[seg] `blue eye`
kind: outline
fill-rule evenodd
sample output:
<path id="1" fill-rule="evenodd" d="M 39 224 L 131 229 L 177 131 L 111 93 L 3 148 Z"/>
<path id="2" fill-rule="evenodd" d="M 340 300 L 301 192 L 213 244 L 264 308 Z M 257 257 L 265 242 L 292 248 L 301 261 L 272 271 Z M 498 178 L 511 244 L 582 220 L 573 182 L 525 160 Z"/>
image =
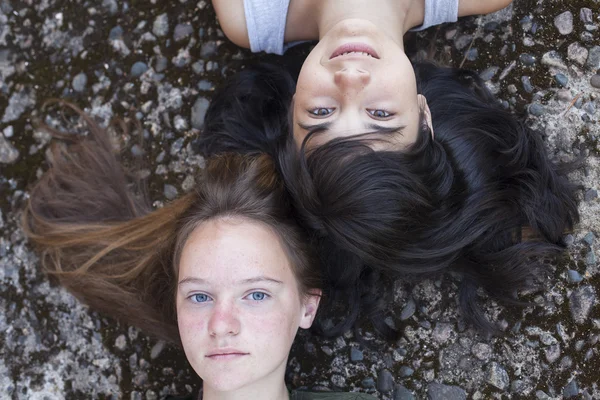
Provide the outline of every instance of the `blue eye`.
<path id="1" fill-rule="evenodd" d="M 310 114 L 320 117 L 322 117 L 330 115 L 335 109 L 333 108 L 328 108 L 319 107 L 312 109 L 308 110 Z"/>
<path id="2" fill-rule="evenodd" d="M 385 110 L 380 109 L 376 109 L 374 110 L 367 110 L 371 115 L 377 118 L 387 118 L 391 116 L 393 114 Z"/>
<path id="3" fill-rule="evenodd" d="M 196 303 L 203 303 L 209 301 L 210 297 L 205 294 L 195 294 L 191 296 L 192 301 Z"/>
<path id="4" fill-rule="evenodd" d="M 247 297 L 254 301 L 260 301 L 264 300 L 269 297 L 266 293 L 260 292 L 251 292 Z"/>

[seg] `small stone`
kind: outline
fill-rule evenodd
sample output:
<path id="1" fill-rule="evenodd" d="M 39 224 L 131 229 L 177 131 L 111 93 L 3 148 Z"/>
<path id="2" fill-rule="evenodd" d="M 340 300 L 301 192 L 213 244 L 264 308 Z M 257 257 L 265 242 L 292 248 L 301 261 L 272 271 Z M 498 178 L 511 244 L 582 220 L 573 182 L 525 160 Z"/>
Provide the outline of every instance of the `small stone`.
<path id="1" fill-rule="evenodd" d="M 367 388 L 374 388 L 375 386 L 375 381 L 372 377 L 368 377 L 364 379 L 361 382 L 362 387 Z"/>
<path id="2" fill-rule="evenodd" d="M 18 150 L 6 139 L 5 139 L 4 135 L 0 135 L 0 164 L 11 164 L 17 161 L 20 154 Z"/>
<path id="3" fill-rule="evenodd" d="M 507 389 L 509 385 L 509 379 L 508 374 L 504 368 L 500 364 L 493 362 L 489 364 L 486 376 L 486 382 L 487 382 L 498 389 L 503 390 Z"/>
<path id="4" fill-rule="evenodd" d="M 412 392 L 403 386 L 401 385 L 396 385 L 394 389 L 393 398 L 393 400 L 415 400 L 415 398 Z"/>
<path id="5" fill-rule="evenodd" d="M 333 385 L 337 387 L 344 387 L 346 384 L 346 379 L 345 377 L 338 374 L 333 374 L 330 379 Z"/>
<path id="6" fill-rule="evenodd" d="M 479 75 L 481 79 L 485 81 L 489 81 L 496 75 L 500 68 L 496 66 L 493 66 L 486 69 L 482 72 Z"/>
<path id="7" fill-rule="evenodd" d="M 364 358 L 363 352 L 355 347 L 351 347 L 350 350 L 350 358 L 352 362 L 362 361 Z"/>
<path id="8" fill-rule="evenodd" d="M 173 39 L 177 42 L 182 40 L 186 38 L 191 35 L 194 31 L 193 27 L 189 23 L 185 23 L 183 24 L 179 24 L 175 26 L 174 32 Z"/>
<path id="9" fill-rule="evenodd" d="M 115 343 L 115 347 L 120 350 L 122 351 L 126 349 L 127 341 L 126 336 L 122 334 L 116 338 Z"/>
<path id="10" fill-rule="evenodd" d="M 413 375 L 414 371 L 415 370 L 407 366 L 401 366 L 399 370 L 399 376 L 402 377 L 408 377 L 412 375 Z"/>
<path id="11" fill-rule="evenodd" d="M 141 393 L 137 391 L 132 391 L 130 395 L 130 400 L 142 400 L 143 398 Z"/>
<path id="12" fill-rule="evenodd" d="M 593 249 L 589 249 L 591 250 L 587 253 L 585 260 L 586 265 L 590 267 L 594 267 L 596 263 L 596 258 L 595 253 Z"/>
<path id="13" fill-rule="evenodd" d="M 590 101 L 583 104 L 582 108 L 586 113 L 590 115 L 594 115 L 596 112 L 596 108 L 594 102 L 592 102 Z"/>
<path id="14" fill-rule="evenodd" d="M 589 49 L 586 65 L 587 67 L 593 70 L 598 70 L 600 67 L 600 46 L 594 46 Z"/>
<path id="15" fill-rule="evenodd" d="M 566 399 L 577 396 L 579 394 L 579 390 L 578 385 L 575 379 L 573 379 L 564 387 L 563 392 L 563 397 Z"/>
<path id="16" fill-rule="evenodd" d="M 534 90 L 534 88 L 530 81 L 530 77 L 528 76 L 522 76 L 521 79 L 523 86 L 524 90 L 528 93 L 532 93 Z"/>
<path id="17" fill-rule="evenodd" d="M 144 62 L 138 61 L 139 62 L 135 62 L 131 68 L 130 73 L 131 76 L 135 78 L 139 77 L 143 74 L 148 70 L 148 66 Z"/>
<path id="18" fill-rule="evenodd" d="M 404 321 L 413 316 L 416 311 L 416 304 L 413 298 L 411 297 L 410 297 L 405 305 L 402 310 L 400 316 L 400 320 Z"/>
<path id="19" fill-rule="evenodd" d="M 175 129 L 180 132 L 184 131 L 188 129 L 188 123 L 186 119 L 182 116 L 177 114 L 174 118 L 174 124 L 173 124 Z"/>
<path id="20" fill-rule="evenodd" d="M 572 100 L 572 96 L 570 90 L 566 89 L 562 89 L 557 91 L 557 99 L 562 102 L 569 102 Z"/>
<path id="21" fill-rule="evenodd" d="M 77 74 L 73 79 L 72 84 L 73 89 L 77 92 L 83 92 L 85 89 L 87 82 L 87 78 L 86 74 L 82 72 L 82 73 Z"/>
<path id="22" fill-rule="evenodd" d="M 511 382 L 510 387 L 510 391 L 514 393 L 521 393 L 525 390 L 526 386 L 526 383 L 522 380 L 515 380 Z"/>
<path id="23" fill-rule="evenodd" d="M 541 105 L 538 103 L 534 103 L 529 105 L 528 110 L 529 114 L 533 116 L 540 116 L 544 114 L 545 112 L 545 108 Z"/>
<path id="24" fill-rule="evenodd" d="M 152 33 L 158 37 L 162 37 L 167 35 L 169 28 L 168 14 L 164 13 L 156 17 L 156 18 L 153 23 L 153 26 Z"/>
<path id="25" fill-rule="evenodd" d="M 137 388 L 142 387 L 147 383 L 148 379 L 148 375 L 146 372 L 140 371 L 133 376 L 132 382 Z"/>
<path id="26" fill-rule="evenodd" d="M 384 369 L 380 371 L 380 372 L 377 378 L 377 390 L 382 393 L 387 393 L 392 391 L 394 386 L 394 379 L 392 375 L 388 369 Z"/>
<path id="27" fill-rule="evenodd" d="M 489 21 L 491 22 L 487 22 L 484 26 L 484 30 L 487 32 L 493 32 L 497 30 L 500 26 L 499 22 L 493 21 Z"/>
<path id="28" fill-rule="evenodd" d="M 463 34 L 458 37 L 454 42 L 455 46 L 457 50 L 461 50 L 467 47 L 473 40 L 473 36 L 468 34 Z"/>
<path id="29" fill-rule="evenodd" d="M 537 390 L 536 393 L 536 398 L 539 400 L 552 400 L 552 398 L 547 394 L 543 391 L 541 390 Z"/>
<path id="30" fill-rule="evenodd" d="M 444 343 L 451 337 L 454 332 L 454 326 L 449 323 L 443 323 L 439 322 L 441 323 L 437 323 L 432 333 L 432 339 L 438 343 Z"/>
<path id="31" fill-rule="evenodd" d="M 158 400 L 158 396 L 155 391 L 149 390 L 147 391 L 146 392 L 146 400 Z"/>
<path id="32" fill-rule="evenodd" d="M 427 392 L 428 400 L 466 400 L 467 396 L 465 391 L 461 388 L 456 386 L 452 386 L 436 383 L 430 383 L 427 388 Z"/>
<path id="33" fill-rule="evenodd" d="M 593 246 L 594 244 L 595 237 L 593 233 L 594 232 L 589 232 L 584 236 L 583 241 L 589 246 Z"/>
<path id="34" fill-rule="evenodd" d="M 566 11 L 556 16 L 554 20 L 554 24 L 558 30 L 561 35 L 567 35 L 573 32 L 573 15 L 570 11 Z"/>
<path id="35" fill-rule="evenodd" d="M 199 97 L 194 104 L 192 108 L 191 115 L 191 123 L 193 128 L 200 129 L 204 126 L 204 119 L 208 108 L 210 104 L 209 100 L 203 97 Z"/>
<path id="36" fill-rule="evenodd" d="M 205 58 L 210 57 L 216 54 L 217 50 L 217 43 L 213 41 L 209 41 L 204 43 L 203 43 L 200 50 L 200 58 L 204 59 Z"/>
<path id="37" fill-rule="evenodd" d="M 117 40 L 122 39 L 123 35 L 123 30 L 121 26 L 116 26 L 112 28 L 109 33 L 109 40 Z"/>
<path id="38" fill-rule="evenodd" d="M 560 345 L 558 344 L 554 344 L 545 349 L 545 356 L 547 361 L 551 364 L 555 362 L 560 358 L 561 354 Z"/>
<path id="39" fill-rule="evenodd" d="M 596 301 L 596 295 L 593 286 L 584 286 L 574 290 L 569 298 L 569 304 L 571 315 L 575 323 L 580 324 L 585 323 Z"/>
<path id="40" fill-rule="evenodd" d="M 470 61 L 474 61 L 477 59 L 478 55 L 478 49 L 473 47 L 474 48 L 470 48 L 465 55 L 466 59 Z"/>
<path id="41" fill-rule="evenodd" d="M 598 198 L 598 193 L 596 189 L 590 189 L 586 191 L 584 195 L 584 201 L 589 202 Z"/>
<path id="42" fill-rule="evenodd" d="M 150 356 L 153 360 L 159 357 L 161 353 L 165 347 L 166 343 L 164 341 L 160 340 L 152 347 Z"/>
<path id="43" fill-rule="evenodd" d="M 578 283 L 582 281 L 584 279 L 583 278 L 579 272 L 570 269 L 570 270 L 567 271 L 568 279 L 570 283 Z"/>
<path id="44" fill-rule="evenodd" d="M 477 343 L 472 346 L 471 351 L 474 356 L 480 360 L 484 361 L 488 361 L 492 354 L 492 349 L 488 344 L 484 343 Z"/>
<path id="45" fill-rule="evenodd" d="M 164 187 L 164 193 L 165 197 L 169 200 L 172 200 L 176 198 L 178 194 L 178 192 L 176 188 L 172 185 L 168 184 L 165 184 Z"/>
<path id="46" fill-rule="evenodd" d="M 588 8 L 581 8 L 580 11 L 580 19 L 583 23 L 587 24 L 591 24 L 593 21 L 593 19 L 592 10 Z"/>
<path id="47" fill-rule="evenodd" d="M 525 53 L 519 56 L 519 59 L 524 65 L 529 66 L 535 64 L 536 60 L 535 56 Z"/>
<path id="48" fill-rule="evenodd" d="M 544 65 L 561 69 L 566 70 L 568 69 L 567 65 L 564 62 L 560 54 L 557 51 L 554 50 L 547 52 L 542 56 L 541 63 Z"/>
<path id="49" fill-rule="evenodd" d="M 577 42 L 573 42 L 568 46 L 567 51 L 567 55 L 569 59 L 573 61 L 582 66 L 585 64 L 588 57 L 588 50 L 579 43 Z"/>
<path id="50" fill-rule="evenodd" d="M 205 71 L 204 70 L 205 65 L 204 60 L 200 60 L 192 64 L 192 70 L 197 74 L 201 74 Z"/>
<path id="51" fill-rule="evenodd" d="M 168 64 L 168 60 L 166 57 L 160 56 L 156 59 L 154 70 L 155 69 L 156 72 L 161 72 L 165 70 L 167 68 Z"/>
<path id="52" fill-rule="evenodd" d="M 567 76 L 561 73 L 557 73 L 554 77 L 555 80 L 559 87 L 565 87 L 567 86 L 569 81 Z"/>
<path id="53" fill-rule="evenodd" d="M 575 240 L 574 236 L 571 234 L 567 234 L 563 239 L 566 246 L 569 247 L 570 247 L 574 244 Z"/>
<path id="54" fill-rule="evenodd" d="M 14 134 L 14 129 L 12 125 L 8 125 L 3 131 L 3 134 L 5 138 L 11 138 Z"/>

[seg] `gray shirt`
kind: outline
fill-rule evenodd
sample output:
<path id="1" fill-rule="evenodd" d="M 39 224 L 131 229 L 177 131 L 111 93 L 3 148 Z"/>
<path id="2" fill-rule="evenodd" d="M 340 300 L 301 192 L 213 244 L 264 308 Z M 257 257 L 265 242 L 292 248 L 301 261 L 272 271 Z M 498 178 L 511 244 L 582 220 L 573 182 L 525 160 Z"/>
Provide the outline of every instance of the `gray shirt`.
<path id="1" fill-rule="evenodd" d="M 268 53 L 283 54 L 286 49 L 298 43 L 299 42 L 284 44 L 285 24 L 290 0 L 244 0 L 244 8 L 250 47 L 253 52 L 257 52 L 264 51 Z M 423 30 L 431 26 L 447 22 L 456 22 L 458 15 L 458 0 L 425 0 L 424 20 L 422 25 L 411 30 L 416 31 Z"/>

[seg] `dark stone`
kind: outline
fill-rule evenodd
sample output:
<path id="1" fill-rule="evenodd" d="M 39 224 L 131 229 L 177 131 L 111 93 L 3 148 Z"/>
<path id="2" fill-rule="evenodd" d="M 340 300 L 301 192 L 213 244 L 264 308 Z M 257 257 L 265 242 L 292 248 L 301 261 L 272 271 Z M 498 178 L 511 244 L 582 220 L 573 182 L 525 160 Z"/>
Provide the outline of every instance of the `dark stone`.
<path id="1" fill-rule="evenodd" d="M 139 77 L 143 74 L 148 70 L 148 67 L 146 63 L 139 61 L 135 63 L 134 63 L 130 71 L 130 75 L 135 78 Z"/>
<path id="2" fill-rule="evenodd" d="M 409 298 L 406 304 L 402 310 L 400 315 L 400 319 L 403 321 L 413 316 L 416 311 L 416 304 L 413 298 L 411 298 L 413 297 Z"/>
<path id="3" fill-rule="evenodd" d="M 554 77 L 555 80 L 557 84 L 561 87 L 565 87 L 567 86 L 569 81 L 567 76 L 561 73 L 557 73 Z"/>
<path id="4" fill-rule="evenodd" d="M 363 352 L 357 348 L 355 347 L 351 347 L 350 350 L 350 358 L 352 362 L 362 361 L 364 358 Z"/>
<path id="5" fill-rule="evenodd" d="M 590 79 L 590 83 L 592 87 L 600 89 L 600 74 L 594 74 Z"/>
<path id="6" fill-rule="evenodd" d="M 506 390 L 509 386 L 509 379 L 508 374 L 504 368 L 499 364 L 495 362 L 491 362 L 488 367 L 486 378 L 486 382 L 487 382 L 498 389 L 502 390 Z"/>
<path id="7" fill-rule="evenodd" d="M 409 377 L 409 376 L 413 375 L 414 371 L 415 370 L 407 366 L 402 366 L 399 370 L 399 376 L 402 377 Z"/>
<path id="8" fill-rule="evenodd" d="M 123 33 L 123 29 L 121 26 L 117 26 L 113 28 L 112 28 L 109 33 L 109 40 L 115 40 L 122 39 Z"/>
<path id="9" fill-rule="evenodd" d="M 596 70 L 600 68 L 600 46 L 594 46 L 589 49 L 586 63 L 587 67 L 593 70 Z"/>
<path id="10" fill-rule="evenodd" d="M 530 115 L 535 116 L 540 116 L 544 114 L 545 112 L 545 108 L 541 105 L 537 103 L 533 103 L 528 107 L 528 111 Z"/>
<path id="11" fill-rule="evenodd" d="M 377 380 L 377 390 L 382 393 L 387 393 L 392 391 L 394 386 L 394 379 L 392 375 L 388 369 L 384 369 L 380 371 Z"/>
<path id="12" fill-rule="evenodd" d="M 208 107 L 210 103 L 209 100 L 203 97 L 199 97 L 194 104 L 192 108 L 191 115 L 191 123 L 193 128 L 200 129 L 204 126 L 204 120 L 206 113 Z"/>
<path id="13" fill-rule="evenodd" d="M 590 189 L 586 191 L 584 195 L 584 201 L 589 202 L 598 198 L 598 193 L 596 189 Z"/>
<path id="14" fill-rule="evenodd" d="M 532 84 L 531 85 L 530 77 L 528 76 L 522 76 L 521 79 L 523 86 L 524 90 L 528 93 L 532 93 L 534 90 L 534 88 Z"/>
<path id="15" fill-rule="evenodd" d="M 393 398 L 393 400 L 414 400 L 415 398 L 412 392 L 403 386 L 401 385 L 396 385 L 394 389 Z"/>
<path id="16" fill-rule="evenodd" d="M 563 392 L 563 397 L 566 399 L 577 396 L 579 394 L 579 390 L 577 382 L 573 379 L 564 387 Z"/>
<path id="17" fill-rule="evenodd" d="M 374 388 L 375 386 L 375 381 L 372 377 L 368 377 L 364 379 L 361 382 L 362 387 L 367 388 Z"/>
<path id="18" fill-rule="evenodd" d="M 525 65 L 528 66 L 535 64 L 536 60 L 536 59 L 533 55 L 525 53 L 526 54 L 522 54 L 519 56 L 519 60 Z"/>
<path id="19" fill-rule="evenodd" d="M 436 383 L 432 383 L 428 385 L 427 392 L 428 400 L 466 400 L 467 396 L 465 391 L 461 388 L 456 386 L 452 386 Z"/>
<path id="20" fill-rule="evenodd" d="M 484 30 L 487 32 L 493 32 L 497 30 L 500 26 L 500 24 L 498 22 L 494 21 L 490 21 L 484 25 Z"/>

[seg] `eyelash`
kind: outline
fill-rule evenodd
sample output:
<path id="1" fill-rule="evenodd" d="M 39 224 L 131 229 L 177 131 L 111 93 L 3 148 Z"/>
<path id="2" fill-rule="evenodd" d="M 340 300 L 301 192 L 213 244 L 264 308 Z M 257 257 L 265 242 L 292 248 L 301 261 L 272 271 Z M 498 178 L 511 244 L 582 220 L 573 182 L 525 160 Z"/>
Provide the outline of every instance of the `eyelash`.
<path id="1" fill-rule="evenodd" d="M 314 116 L 319 117 L 326 117 L 330 115 L 335 111 L 335 108 L 321 107 L 314 107 L 316 108 L 309 109 L 308 112 Z M 367 112 L 373 116 L 373 117 L 381 119 L 386 119 L 394 115 L 396 115 L 395 114 L 384 109 L 367 109 Z M 386 114 L 387 115 L 379 117 L 373 114 L 376 112 L 379 112 L 380 111 Z M 328 113 L 323 115 L 319 114 L 318 113 L 319 110 L 326 110 L 330 111 Z"/>
<path id="2" fill-rule="evenodd" d="M 207 295 L 202 293 L 198 293 L 192 295 L 188 297 L 193 303 L 198 304 L 207 303 L 208 299 L 212 299 Z M 248 298 L 254 294 L 260 294 L 265 296 L 261 299 L 259 300 L 253 299 L 247 299 L 256 302 L 261 302 L 271 297 L 270 295 L 264 292 L 260 291 L 254 291 L 245 296 L 244 299 Z M 196 301 L 197 296 L 205 296 L 207 300 L 203 301 Z"/>

